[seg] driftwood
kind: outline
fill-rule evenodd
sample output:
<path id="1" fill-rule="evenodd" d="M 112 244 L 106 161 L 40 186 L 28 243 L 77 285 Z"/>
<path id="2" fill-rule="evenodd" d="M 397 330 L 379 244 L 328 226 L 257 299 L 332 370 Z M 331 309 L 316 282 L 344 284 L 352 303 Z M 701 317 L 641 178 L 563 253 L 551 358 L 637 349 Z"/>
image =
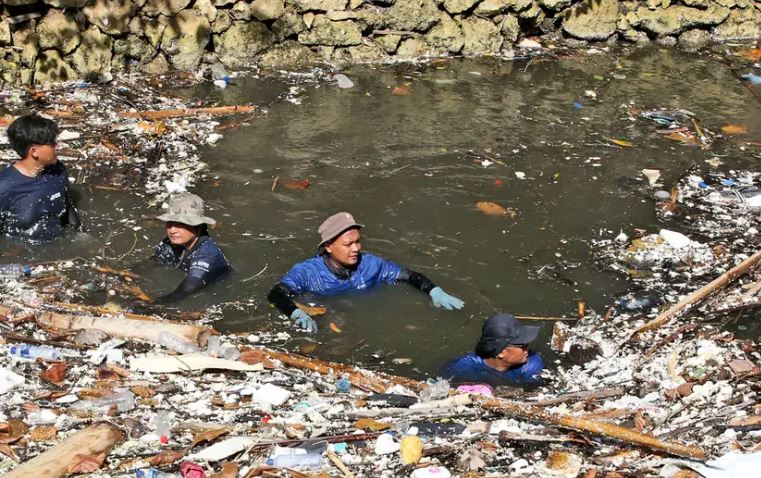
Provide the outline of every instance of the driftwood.
<path id="1" fill-rule="evenodd" d="M 104 317 L 80 316 L 50 312 L 43 312 L 36 315 L 37 322 L 44 327 L 53 329 L 64 330 L 96 329 L 114 337 L 138 339 L 159 343 L 159 335 L 163 332 L 168 332 L 183 340 L 194 343 L 201 347 L 205 347 L 208 337 L 213 331 L 207 328 L 198 326 L 161 321 L 138 320 L 120 317 Z"/>
<path id="2" fill-rule="evenodd" d="M 576 322 L 578 319 L 575 317 L 559 317 L 537 316 L 533 316 L 515 315 L 515 318 L 522 320 L 548 321 L 569 321 Z"/>
<path id="3" fill-rule="evenodd" d="M 709 296 L 722 288 L 757 264 L 761 261 L 761 250 L 757 252 L 736 266 L 725 272 L 705 286 L 695 291 L 665 311 L 660 314 L 654 319 L 635 330 L 629 340 L 643 332 L 647 331 L 654 330 L 666 324 L 678 315 L 692 306 L 701 302 Z"/>
<path id="4" fill-rule="evenodd" d="M 258 107 L 251 105 L 235 105 L 231 106 L 207 107 L 197 108 L 179 109 L 157 110 L 130 112 L 123 112 L 118 115 L 121 117 L 126 118 L 162 119 L 195 116 L 204 114 L 215 115 L 219 115 L 241 113 L 249 113 L 255 111 Z"/>
<path id="5" fill-rule="evenodd" d="M 666 452 L 674 455 L 698 459 L 706 459 L 706 454 L 701 448 L 672 442 L 665 442 L 653 436 L 613 424 L 565 415 L 549 414 L 539 407 L 498 398 L 472 396 L 473 401 L 482 408 L 494 412 L 532 421 L 576 430 L 632 444 Z M 310 370 L 323 374 L 332 374 L 351 371 L 350 379 L 354 384 L 354 380 L 364 377 L 364 373 L 343 365 L 271 351 L 262 350 L 272 358 L 280 360 L 285 364 L 298 368 Z M 380 389 L 374 391 L 382 392 L 396 384 L 418 391 L 426 387 L 424 383 L 403 377 L 377 373 L 372 377 L 371 382 Z"/>
<path id="6" fill-rule="evenodd" d="M 87 455 L 95 455 L 107 452 L 114 446 L 124 440 L 125 436 L 121 429 L 108 422 L 99 422 L 78 432 L 53 448 L 22 464 L 4 476 L 8 478 L 56 478 L 66 476 L 73 457 L 78 454 Z"/>

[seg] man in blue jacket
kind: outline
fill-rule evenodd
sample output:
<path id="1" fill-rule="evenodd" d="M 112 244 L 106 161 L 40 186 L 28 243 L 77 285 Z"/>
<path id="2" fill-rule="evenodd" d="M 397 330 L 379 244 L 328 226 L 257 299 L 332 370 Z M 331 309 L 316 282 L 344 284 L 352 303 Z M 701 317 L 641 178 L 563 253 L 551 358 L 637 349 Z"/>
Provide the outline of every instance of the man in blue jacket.
<path id="1" fill-rule="evenodd" d="M 72 226 L 81 229 L 82 224 L 70 196 L 68 174 L 66 168 L 58 161 L 56 151 L 57 145 L 58 127 L 52 120 L 33 114 L 19 116 L 8 128 L 7 133 L 10 144 L 20 158 L 0 172 L 0 233 L 32 243 L 48 242 L 56 239 L 62 234 L 63 226 Z"/>
<path id="2" fill-rule="evenodd" d="M 340 212 L 326 219 L 318 229 L 320 239 L 318 255 L 292 267 L 269 292 L 268 298 L 282 313 L 294 320 L 298 326 L 310 332 L 315 332 L 317 328 L 316 323 L 308 314 L 297 307 L 294 301 L 296 295 L 308 292 L 320 295 L 330 295 L 343 292 L 364 290 L 380 284 L 393 284 L 397 282 L 405 282 L 430 295 L 434 306 L 450 310 L 462 308 L 465 302 L 448 294 L 421 273 L 402 267 L 391 261 L 368 253 L 361 253 L 360 230 L 363 226 L 355 221 L 354 217 L 348 212 Z"/>
<path id="3" fill-rule="evenodd" d="M 537 384 L 544 366 L 540 353 L 529 352 L 529 344 L 537 338 L 540 327 L 523 325 L 511 314 L 498 314 L 491 317 L 484 323 L 481 336 L 475 347 L 475 351 L 449 362 L 443 367 L 441 376 L 455 383 L 485 383 L 493 386 Z"/>
<path id="4" fill-rule="evenodd" d="M 232 268 L 221 250 L 208 233 L 208 225 L 214 225 L 217 221 L 204 215 L 204 202 L 199 196 L 185 192 L 172 195 L 169 200 L 167 212 L 156 218 L 165 222 L 167 237 L 156 247 L 153 257 L 160 265 L 185 271 L 187 275 L 174 291 L 159 298 L 154 302 L 162 304 L 175 302 L 197 291 L 231 272 Z"/>

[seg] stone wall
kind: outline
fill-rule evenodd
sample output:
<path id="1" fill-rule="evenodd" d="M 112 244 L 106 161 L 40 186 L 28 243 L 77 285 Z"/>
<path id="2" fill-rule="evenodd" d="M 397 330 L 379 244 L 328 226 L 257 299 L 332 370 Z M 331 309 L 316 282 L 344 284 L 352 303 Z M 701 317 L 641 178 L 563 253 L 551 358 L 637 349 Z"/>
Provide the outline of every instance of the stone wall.
<path id="1" fill-rule="evenodd" d="M 411 58 L 426 55 L 482 55 L 509 54 L 521 36 L 552 33 L 584 41 L 657 41 L 696 49 L 715 41 L 761 38 L 761 1 L 736 0 L 406 0 L 4 0 L 0 17 L 0 48 L 3 55 L 0 76 L 5 84 L 40 83 L 95 77 L 126 70 L 157 74 L 171 69 L 196 70 L 218 62 L 231 70 L 256 63 L 267 66 L 290 67 L 316 62 L 350 62 L 381 61 L 394 57 Z"/>

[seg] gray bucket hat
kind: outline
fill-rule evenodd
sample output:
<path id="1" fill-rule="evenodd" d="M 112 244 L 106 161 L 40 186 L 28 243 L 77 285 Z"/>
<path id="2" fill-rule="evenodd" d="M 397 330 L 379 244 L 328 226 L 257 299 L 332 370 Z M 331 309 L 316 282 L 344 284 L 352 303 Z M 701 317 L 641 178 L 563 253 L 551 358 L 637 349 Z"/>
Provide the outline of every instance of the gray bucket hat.
<path id="1" fill-rule="evenodd" d="M 365 227 L 364 225 L 357 223 L 352 215 L 347 212 L 339 212 L 326 219 L 319 227 L 317 231 L 321 238 L 318 247 L 320 247 L 325 243 L 335 238 L 348 229 Z"/>
<path id="2" fill-rule="evenodd" d="M 186 192 L 173 194 L 169 199 L 167 212 L 155 218 L 165 222 L 177 222 L 192 226 L 197 226 L 201 224 L 216 225 L 216 220 L 204 215 L 205 205 L 203 199 L 194 194 Z"/>

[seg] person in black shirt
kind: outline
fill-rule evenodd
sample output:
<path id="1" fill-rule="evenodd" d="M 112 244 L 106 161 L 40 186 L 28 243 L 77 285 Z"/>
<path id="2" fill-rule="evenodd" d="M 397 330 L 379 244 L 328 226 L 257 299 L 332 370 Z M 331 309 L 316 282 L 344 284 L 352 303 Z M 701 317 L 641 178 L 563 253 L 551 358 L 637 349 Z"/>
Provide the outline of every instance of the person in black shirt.
<path id="1" fill-rule="evenodd" d="M 34 243 L 47 242 L 57 239 L 61 235 L 63 226 L 71 226 L 82 229 L 82 223 L 71 199 L 69 191 L 69 180 L 66 168 L 57 160 L 56 141 L 59 131 L 57 126 L 53 121 L 34 114 L 20 116 L 8 127 L 7 134 L 12 148 L 19 154 L 20 158 L 0 172 L 0 233 Z"/>
<path id="2" fill-rule="evenodd" d="M 209 235 L 207 225 L 214 225 L 217 221 L 204 215 L 204 202 L 199 196 L 187 192 L 175 194 L 170 197 L 167 212 L 156 218 L 165 222 L 167 236 L 155 249 L 153 259 L 163 266 L 182 270 L 186 272 L 186 277 L 174 291 L 156 299 L 155 303 L 164 304 L 176 302 L 198 291 L 210 283 L 228 274 L 232 269 L 222 251 Z"/>

